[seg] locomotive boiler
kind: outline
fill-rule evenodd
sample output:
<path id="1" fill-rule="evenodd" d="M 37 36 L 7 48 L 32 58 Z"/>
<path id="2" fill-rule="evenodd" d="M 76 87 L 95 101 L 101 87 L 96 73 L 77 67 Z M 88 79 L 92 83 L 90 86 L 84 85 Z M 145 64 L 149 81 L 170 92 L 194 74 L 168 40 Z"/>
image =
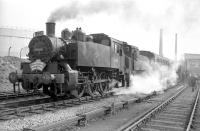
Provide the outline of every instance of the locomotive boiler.
<path id="1" fill-rule="evenodd" d="M 98 93 L 98 94 L 103 95 L 114 87 L 118 87 L 118 83 L 122 83 L 122 86 L 129 85 L 129 76 L 134 70 L 135 63 L 137 59 L 138 48 L 127 44 L 126 42 L 120 41 L 102 33 L 98 34 L 85 35 L 79 27 L 75 31 L 71 32 L 66 29 L 62 31 L 62 38 L 55 37 L 55 23 L 46 23 L 46 35 L 35 36 L 31 40 L 29 44 L 29 53 L 28 55 L 30 62 L 25 62 L 21 63 L 21 67 L 22 73 L 18 73 L 14 72 L 10 73 L 9 78 L 10 81 L 15 87 L 16 83 L 20 83 L 25 90 L 37 90 L 42 88 L 44 93 L 53 97 L 68 95 L 72 95 L 78 98 L 85 94 L 93 96 Z"/>

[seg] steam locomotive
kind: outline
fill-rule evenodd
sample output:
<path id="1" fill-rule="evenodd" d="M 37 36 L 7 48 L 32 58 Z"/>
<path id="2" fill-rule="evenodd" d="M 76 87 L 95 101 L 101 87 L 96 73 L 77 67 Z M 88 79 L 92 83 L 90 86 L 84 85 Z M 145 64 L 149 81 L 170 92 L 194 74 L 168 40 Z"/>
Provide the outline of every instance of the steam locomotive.
<path id="1" fill-rule="evenodd" d="M 129 86 L 130 75 L 135 69 L 137 59 L 139 52 L 138 48 L 127 43 L 113 38 L 107 35 L 102 33 L 98 34 L 93 34 L 87 35 L 79 28 L 72 32 L 66 29 L 61 32 L 61 38 L 55 37 L 55 23 L 48 22 L 46 25 L 46 35 L 42 35 L 36 36 L 32 38 L 29 44 L 29 53 L 28 55 L 30 62 L 21 63 L 21 67 L 22 73 L 13 72 L 9 74 L 9 79 L 13 86 L 20 83 L 23 89 L 28 90 L 37 90 L 42 88 L 43 92 L 48 95 L 53 97 L 71 95 L 79 98 L 85 94 L 92 96 L 96 94 L 104 95 L 107 92 L 111 90 L 115 87 L 119 87 L 118 83 L 121 83 L 121 86 Z"/>

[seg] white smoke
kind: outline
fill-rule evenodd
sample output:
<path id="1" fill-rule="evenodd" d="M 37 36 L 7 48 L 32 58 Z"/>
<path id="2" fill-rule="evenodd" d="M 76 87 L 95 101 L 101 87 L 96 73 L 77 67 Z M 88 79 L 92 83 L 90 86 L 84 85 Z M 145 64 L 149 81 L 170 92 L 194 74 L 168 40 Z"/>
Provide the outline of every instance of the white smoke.
<path id="1" fill-rule="evenodd" d="M 130 80 L 131 80 L 130 85 L 130 87 L 126 88 L 121 88 L 116 90 L 116 94 L 131 94 L 142 93 L 147 94 L 151 93 L 155 91 L 162 91 L 170 86 L 175 85 L 178 77 L 176 71 L 178 67 L 178 63 L 175 63 L 168 67 L 168 66 L 161 65 L 157 64 L 150 64 L 146 62 L 144 63 L 146 68 L 147 67 L 143 73 L 135 75 L 131 75 Z"/>
<path id="2" fill-rule="evenodd" d="M 63 5 L 65 6 L 60 7 L 52 12 L 47 21 L 50 22 L 54 22 L 64 20 L 75 19 L 80 16 L 85 16 L 97 14 L 102 13 L 112 14 L 116 14 L 122 11 L 124 14 L 125 15 L 131 14 L 130 12 L 133 10 L 134 6 L 135 6 L 133 1 L 131 0 L 116 1 L 114 2 L 110 0 L 92 0 L 88 2 L 81 3 L 81 2 L 77 0 L 73 0 L 75 1 L 71 1 L 69 4 Z"/>
<path id="3" fill-rule="evenodd" d="M 177 1 L 171 0 L 129 0 L 91 0 L 85 1 L 77 0 L 65 1 L 67 2 L 63 6 L 56 9 L 52 12 L 48 18 L 48 22 L 53 22 L 65 20 L 75 19 L 80 16 L 84 18 L 87 16 L 95 15 L 99 15 L 100 13 L 104 13 L 114 15 L 116 14 L 124 17 L 119 20 L 125 19 L 128 23 L 131 19 L 140 23 L 147 28 L 154 27 L 162 27 L 169 28 L 169 24 L 173 28 L 179 27 L 189 29 L 192 27 L 196 27 L 200 20 L 198 16 L 199 16 L 199 10 L 200 0 L 175 0 Z"/>

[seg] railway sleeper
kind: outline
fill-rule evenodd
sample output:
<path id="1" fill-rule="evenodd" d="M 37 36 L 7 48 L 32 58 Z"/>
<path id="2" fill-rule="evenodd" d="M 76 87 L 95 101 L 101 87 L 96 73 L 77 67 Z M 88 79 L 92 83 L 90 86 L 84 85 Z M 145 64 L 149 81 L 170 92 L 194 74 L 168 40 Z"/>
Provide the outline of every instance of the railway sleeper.
<path id="1" fill-rule="evenodd" d="M 168 108 L 163 111 L 176 112 L 187 112 L 189 110 L 187 109 L 182 109 L 182 110 L 174 108 Z"/>
<path id="2" fill-rule="evenodd" d="M 152 119 L 150 123 L 161 125 L 165 125 L 174 126 L 182 126 L 180 127 L 184 126 L 184 122 L 180 122 L 176 121 L 177 122 L 166 120 L 162 120 L 158 119 L 160 120 L 154 119 Z"/>
<path id="3" fill-rule="evenodd" d="M 114 115 L 115 113 L 115 104 L 113 103 L 109 106 L 104 106 L 105 110 L 104 113 L 104 115 Z"/>
<path id="4" fill-rule="evenodd" d="M 168 117 L 180 119 L 186 119 L 188 117 L 184 115 L 170 114 L 165 114 L 161 113 L 163 114 L 158 114 L 158 116 L 164 117 Z"/>
<path id="5" fill-rule="evenodd" d="M 176 106 L 178 107 L 174 107 L 170 106 L 171 109 L 176 110 L 184 110 L 189 111 L 191 109 L 187 107 L 188 108 L 183 108 Z"/>
<path id="6" fill-rule="evenodd" d="M 200 124 L 194 124 L 192 125 L 193 129 L 194 129 L 197 130 L 195 129 L 200 129 Z"/>
<path id="7" fill-rule="evenodd" d="M 127 101 L 121 101 L 123 102 L 122 107 L 124 109 L 128 109 L 129 107 L 129 102 Z"/>
<path id="8" fill-rule="evenodd" d="M 67 103 L 63 105 L 66 107 L 73 107 L 75 105 L 71 103 Z"/>
<path id="9" fill-rule="evenodd" d="M 15 115 L 5 115 L 7 116 L 0 117 L 0 120 L 4 121 L 6 120 L 15 119 L 19 117 Z"/>
<path id="10" fill-rule="evenodd" d="M 23 112 L 31 111 L 33 109 L 30 107 L 23 107 L 15 109 L 15 112 L 17 115 Z"/>
<path id="11" fill-rule="evenodd" d="M 192 106 L 192 104 L 184 103 L 184 106 L 183 103 L 173 103 L 169 106 L 172 107 L 176 107 L 183 108 L 187 108 Z M 192 103 L 192 102 L 191 101 L 191 103 Z"/>
<path id="12" fill-rule="evenodd" d="M 77 105 L 81 105 L 83 103 L 79 102 L 72 102 L 69 104 Z"/>
<path id="13" fill-rule="evenodd" d="M 179 98 L 176 99 L 178 100 L 173 103 L 180 104 L 183 102 L 186 104 L 192 104 L 192 103 L 194 99 L 189 99 L 181 98 L 177 99 Z"/>
<path id="14" fill-rule="evenodd" d="M 142 131 L 161 131 L 156 129 L 143 128 L 139 130 Z"/>
<path id="15" fill-rule="evenodd" d="M 87 119 L 85 114 L 81 115 L 76 115 L 80 117 L 80 118 L 77 123 L 77 126 L 85 126 L 87 123 Z"/>
<path id="16" fill-rule="evenodd" d="M 159 115 L 155 117 L 157 118 L 155 119 L 160 119 L 170 121 L 174 121 L 177 122 L 175 121 L 185 122 L 185 119 L 173 117 L 174 118 L 165 116 L 164 117 L 160 115 Z"/>
<path id="17" fill-rule="evenodd" d="M 44 110 L 38 109 L 37 110 L 33 110 L 28 112 L 28 113 L 35 114 L 40 114 L 44 113 Z"/>
<path id="18" fill-rule="evenodd" d="M 171 111 L 166 110 L 161 113 L 166 114 L 173 114 L 177 115 L 175 114 L 182 115 L 189 115 L 189 113 L 184 111 L 175 111 L 173 112 Z"/>
<path id="19" fill-rule="evenodd" d="M 48 111 L 55 111 L 55 108 L 49 108 L 51 107 L 47 108 L 43 108 L 43 110 Z"/>
<path id="20" fill-rule="evenodd" d="M 142 130 L 145 129 L 147 130 L 148 128 L 149 130 L 150 131 L 153 129 L 155 129 L 161 131 L 161 130 L 164 131 L 182 131 L 185 129 L 182 127 L 178 126 L 174 126 L 162 125 L 154 123 L 149 123 L 145 125 L 143 129 L 143 127 L 141 128 Z"/>

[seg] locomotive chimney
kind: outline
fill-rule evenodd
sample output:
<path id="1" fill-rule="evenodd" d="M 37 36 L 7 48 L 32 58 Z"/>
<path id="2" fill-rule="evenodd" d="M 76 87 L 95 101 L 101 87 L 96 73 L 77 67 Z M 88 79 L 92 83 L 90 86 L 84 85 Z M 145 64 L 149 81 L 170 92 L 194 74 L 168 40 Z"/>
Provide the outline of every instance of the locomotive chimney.
<path id="1" fill-rule="evenodd" d="M 46 35 L 53 37 L 55 37 L 55 23 L 53 22 L 47 22 L 46 25 Z"/>

